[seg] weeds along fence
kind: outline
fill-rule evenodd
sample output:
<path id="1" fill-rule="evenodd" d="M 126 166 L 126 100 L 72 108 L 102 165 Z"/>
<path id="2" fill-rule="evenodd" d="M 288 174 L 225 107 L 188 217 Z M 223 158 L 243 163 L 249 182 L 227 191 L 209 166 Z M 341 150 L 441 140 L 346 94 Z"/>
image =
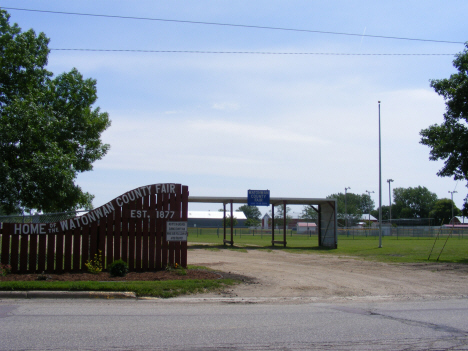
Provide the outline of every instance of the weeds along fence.
<path id="1" fill-rule="evenodd" d="M 464 239 L 468 239 L 468 228 L 436 227 L 431 226 L 417 227 L 403 227 L 400 226 L 396 227 L 382 227 L 382 236 L 386 237 L 390 237 L 398 239 L 399 237 L 406 238 L 432 238 L 438 236 L 450 236 L 454 238 Z M 338 228 L 338 235 L 342 237 L 350 238 L 350 239 L 366 237 L 379 237 L 379 228 L 371 227 L 373 228 Z"/>
<path id="2" fill-rule="evenodd" d="M 400 237 L 413 238 L 429 238 L 438 236 L 446 236 L 457 237 L 461 239 L 468 239 L 468 228 L 434 227 L 425 226 L 423 227 L 410 227 L 382 227 L 382 235 L 386 237 L 391 237 L 396 240 Z M 356 239 L 368 237 L 379 238 L 379 228 L 338 228 L 338 234 L 340 238 Z M 193 238 L 197 238 L 206 235 L 222 238 L 224 233 L 223 227 L 188 227 L 189 241 Z M 271 237 L 272 232 L 271 229 L 256 229 L 235 227 L 233 233 L 235 237 L 251 236 L 254 237 Z M 303 233 L 299 233 L 295 230 L 291 229 L 287 229 L 286 233 L 288 237 L 309 237 L 316 236 L 318 232 L 310 231 Z M 275 235 L 283 235 L 283 229 L 275 229 Z M 226 230 L 226 235 L 230 235 L 230 228 Z"/>

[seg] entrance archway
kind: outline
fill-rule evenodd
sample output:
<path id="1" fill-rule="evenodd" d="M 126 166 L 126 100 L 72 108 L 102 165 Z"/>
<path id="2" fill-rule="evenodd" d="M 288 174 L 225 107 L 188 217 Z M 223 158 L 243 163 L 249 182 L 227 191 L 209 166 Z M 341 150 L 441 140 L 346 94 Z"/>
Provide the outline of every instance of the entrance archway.
<path id="1" fill-rule="evenodd" d="M 337 217 L 336 213 L 337 203 L 336 199 L 304 198 L 278 198 L 270 197 L 270 203 L 272 210 L 272 245 L 279 244 L 285 247 L 287 243 L 286 238 L 286 218 L 284 218 L 283 225 L 283 236 L 282 240 L 275 240 L 274 223 L 274 207 L 280 205 L 311 205 L 318 214 L 318 247 L 337 248 Z M 231 221 L 230 230 L 230 240 L 226 238 L 226 205 L 230 205 L 230 210 L 231 218 L 233 218 L 233 204 L 248 204 L 248 197 L 214 197 L 188 196 L 188 203 L 214 203 L 223 204 L 224 216 L 223 244 L 228 244 L 232 246 L 234 243 L 234 232 L 233 221 Z M 286 217 L 286 210 L 283 215 Z"/>

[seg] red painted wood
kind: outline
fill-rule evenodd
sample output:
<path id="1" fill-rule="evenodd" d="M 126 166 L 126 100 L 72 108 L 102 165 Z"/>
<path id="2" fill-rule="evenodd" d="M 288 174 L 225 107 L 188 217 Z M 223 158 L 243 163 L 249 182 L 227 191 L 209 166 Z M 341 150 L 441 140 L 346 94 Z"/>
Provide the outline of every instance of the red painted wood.
<path id="1" fill-rule="evenodd" d="M 81 238 L 82 242 L 81 243 L 82 247 L 81 254 L 81 267 L 80 271 L 85 272 L 87 271 L 87 267 L 85 265 L 86 261 L 90 260 L 89 259 L 89 241 L 91 228 L 91 224 L 86 226 L 82 228 Z"/>
<path id="2" fill-rule="evenodd" d="M 5 265 L 6 265 L 10 264 L 9 259 L 11 236 L 10 232 L 11 234 L 13 231 L 14 225 L 11 223 L 4 223 L 0 224 L 2 227 L 2 248 L 1 263 Z"/>
<path id="3" fill-rule="evenodd" d="M 67 230 L 65 234 L 64 256 L 64 268 L 65 272 L 71 272 L 72 266 L 72 250 L 73 234 L 73 230 Z M 50 234 L 49 237 L 51 236 Z"/>
<path id="4" fill-rule="evenodd" d="M 27 267 L 28 259 L 27 261 L 28 251 L 28 240 L 29 235 L 23 234 L 24 235 L 20 235 L 20 252 L 19 254 L 20 260 L 19 272 L 22 273 L 26 273 L 27 271 Z"/>
<path id="5" fill-rule="evenodd" d="M 60 232 L 56 234 L 56 266 L 55 268 L 57 273 L 62 273 L 64 270 L 64 238 L 65 236 L 63 232 Z"/>
<path id="6" fill-rule="evenodd" d="M 136 218 L 136 222 L 135 243 L 135 270 L 137 271 L 141 271 L 142 269 L 142 219 L 140 218 Z M 142 210 L 142 201 L 143 200 L 139 199 L 136 202 L 136 210 Z"/>
<path id="7" fill-rule="evenodd" d="M 167 220 L 163 219 L 164 220 L 160 220 L 162 227 L 162 266 L 165 267 L 171 264 L 171 262 L 169 262 L 168 253 L 169 246 L 167 241 L 166 240 L 166 226 Z M 169 199 L 168 195 L 163 193 L 162 195 L 161 193 L 162 199 L 163 210 L 167 210 L 169 206 Z"/>
<path id="8" fill-rule="evenodd" d="M 155 225 L 156 237 L 155 235 L 156 243 L 156 263 L 155 268 L 156 270 L 161 269 L 162 269 L 165 264 L 165 262 L 163 265 L 162 249 L 163 231 L 163 224 L 161 220 L 155 220 Z M 156 200 L 157 198 L 156 207 L 157 211 L 161 211 L 163 208 L 162 194 L 155 194 Z"/>
<path id="9" fill-rule="evenodd" d="M 107 270 L 114 260 L 114 222 L 115 210 L 108 215 L 106 219 L 107 221 L 106 242 L 106 253 L 105 260 L 103 257 L 103 265 L 105 262 L 106 268 Z"/>
<path id="10" fill-rule="evenodd" d="M 55 234 L 47 234 L 47 272 L 51 273 L 55 271 Z"/>
<path id="11" fill-rule="evenodd" d="M 28 272 L 31 273 L 35 273 L 37 270 L 36 260 L 37 260 L 38 240 L 38 234 L 31 234 L 30 237 L 29 259 L 29 263 Z"/>
<path id="12" fill-rule="evenodd" d="M 98 256 L 101 255 L 103 265 L 106 261 L 106 244 L 107 226 L 107 222 L 106 218 L 101 218 L 99 221 L 99 228 L 98 243 L 97 247 L 98 249 L 98 253 L 97 251 Z M 93 254 L 92 260 L 94 260 L 95 256 Z"/>
<path id="13" fill-rule="evenodd" d="M 19 236 L 18 234 L 14 234 L 12 235 L 11 236 L 11 251 L 10 258 L 11 272 L 14 273 L 18 273 L 19 271 L 19 265 L 18 267 L 19 259 Z"/>
<path id="14" fill-rule="evenodd" d="M 181 220 L 183 221 L 187 221 L 188 219 L 188 197 L 189 195 L 188 186 L 182 186 L 182 197 L 181 202 L 182 200 L 181 213 Z M 187 267 L 187 242 L 182 242 L 181 245 L 181 263 L 182 267 Z"/>
<path id="15" fill-rule="evenodd" d="M 147 271 L 149 262 L 148 263 L 149 251 L 148 233 L 149 229 L 149 221 L 147 218 L 143 218 L 142 229 L 142 269 L 143 271 Z M 142 209 L 147 212 L 149 209 L 149 198 L 150 197 L 147 196 L 143 197 Z"/>
<path id="16" fill-rule="evenodd" d="M 133 271 L 134 271 L 136 267 L 135 260 L 135 241 L 136 219 L 134 218 L 130 218 L 128 219 L 127 219 L 129 227 L 128 238 L 128 261 L 129 269 Z M 135 209 L 135 205 L 134 203 L 127 205 L 131 209 Z"/>
<path id="17" fill-rule="evenodd" d="M 46 267 L 46 256 L 47 258 L 46 251 L 46 245 L 47 235 L 40 235 L 39 237 L 39 241 L 38 260 L 38 272 L 41 273 L 45 271 Z"/>
<path id="18" fill-rule="evenodd" d="M 114 200 L 115 213 L 114 226 L 114 255 L 113 253 L 114 260 L 118 260 L 121 259 L 121 247 L 122 243 L 121 234 L 122 227 L 121 220 L 121 206 L 120 208 Z"/>
<path id="19" fill-rule="evenodd" d="M 155 223 L 156 219 L 153 215 L 153 217 L 150 217 L 149 224 L 149 238 L 148 245 L 149 255 L 148 259 L 149 259 L 148 269 L 152 271 L 153 270 L 155 269 L 156 265 L 155 258 L 156 258 L 155 254 L 156 246 L 156 230 Z M 156 210 L 156 198 L 155 194 L 152 194 L 148 196 L 150 200 L 149 203 L 149 210 L 153 212 L 157 211 Z"/>
<path id="20" fill-rule="evenodd" d="M 128 254 L 128 240 L 129 222 L 128 218 L 121 218 L 122 233 L 121 238 L 122 243 L 121 246 L 121 256 L 122 260 L 126 262 L 128 264 L 129 257 Z M 122 213 L 128 207 L 124 204 L 121 209 Z"/>
<path id="21" fill-rule="evenodd" d="M 73 269 L 72 267 L 73 272 L 79 272 L 81 267 L 80 268 L 81 254 L 82 249 L 81 246 L 81 227 L 77 227 L 79 228 L 74 229 L 73 236 Z"/>

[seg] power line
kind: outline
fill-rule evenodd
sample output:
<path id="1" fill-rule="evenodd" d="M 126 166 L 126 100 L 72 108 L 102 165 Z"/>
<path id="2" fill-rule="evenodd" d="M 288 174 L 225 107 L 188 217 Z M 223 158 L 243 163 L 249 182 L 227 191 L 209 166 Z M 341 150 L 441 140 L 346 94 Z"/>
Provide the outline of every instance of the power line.
<path id="1" fill-rule="evenodd" d="M 455 54 L 445 54 L 423 53 L 418 54 L 410 53 L 327 53 L 305 52 L 269 52 L 247 51 L 215 51 L 193 50 L 154 50 L 132 49 L 102 49 L 68 48 L 52 48 L 49 50 L 58 51 L 76 51 L 99 52 L 130 52 L 153 53 L 179 53 L 202 54 L 240 54 L 263 55 L 312 55 L 335 56 L 452 56 Z"/>
<path id="2" fill-rule="evenodd" d="M 456 44 L 465 44 L 464 42 L 441 40 L 414 38 L 374 35 L 326 31 L 303 29 L 299 29 L 279 27 L 262 26 L 254 25 L 235 24 L 211 22 L 197 21 L 166 19 L 156 18 L 140 17 L 113 15 L 95 14 L 71 12 L 55 11 L 7 7 L 3 7 L 4 9 L 13 10 L 34 12 L 58 14 L 82 16 L 101 17 L 108 18 L 125 19 L 138 20 L 155 21 L 168 22 L 194 24 L 209 25 L 232 27 L 275 30 L 312 33 L 337 35 L 352 36 L 386 39 L 429 42 Z"/>

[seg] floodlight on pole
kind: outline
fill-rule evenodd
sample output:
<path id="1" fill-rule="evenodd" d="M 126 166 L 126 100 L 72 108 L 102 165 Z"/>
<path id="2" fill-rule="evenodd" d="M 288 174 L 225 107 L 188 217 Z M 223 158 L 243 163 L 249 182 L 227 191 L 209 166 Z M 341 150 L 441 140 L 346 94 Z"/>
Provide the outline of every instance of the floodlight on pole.
<path id="1" fill-rule="evenodd" d="M 454 215 L 453 194 L 458 192 L 456 191 L 449 191 L 447 192 L 451 194 L 451 198 L 452 208 L 451 214 L 452 228 L 454 227 L 454 219 L 453 221 Z"/>
<path id="2" fill-rule="evenodd" d="M 389 184 L 389 217 L 390 227 L 391 225 L 391 217 L 392 219 L 391 214 L 391 182 L 395 181 L 392 179 L 387 179 L 387 181 Z"/>
<path id="3" fill-rule="evenodd" d="M 352 188 L 348 187 L 345 187 L 345 226 L 347 230 L 348 225 L 347 216 L 347 190 Z"/>
<path id="4" fill-rule="evenodd" d="M 369 220 L 369 227 L 371 222 L 370 219 L 370 213 L 369 206 L 367 209 L 369 213 L 368 212 Z M 375 193 L 375 191 L 370 191 L 366 190 L 365 192 L 367 192 L 370 199 L 370 194 L 373 193 Z"/>

